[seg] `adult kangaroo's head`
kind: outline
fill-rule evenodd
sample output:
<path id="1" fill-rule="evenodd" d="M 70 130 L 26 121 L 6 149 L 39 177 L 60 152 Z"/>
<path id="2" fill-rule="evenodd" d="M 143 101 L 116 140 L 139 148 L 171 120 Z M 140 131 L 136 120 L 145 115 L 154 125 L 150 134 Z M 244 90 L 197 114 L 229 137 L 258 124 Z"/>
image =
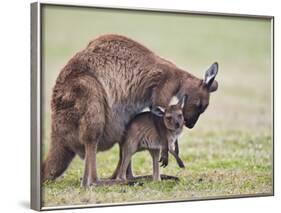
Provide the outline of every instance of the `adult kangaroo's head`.
<path id="1" fill-rule="evenodd" d="M 218 84 L 215 78 L 217 74 L 218 70 L 218 63 L 216 62 L 209 67 L 205 73 L 204 79 L 200 80 L 200 79 L 190 79 L 183 80 L 183 84 L 185 84 L 184 88 L 184 92 L 187 97 L 189 98 L 186 98 L 183 110 L 184 118 L 185 122 L 185 126 L 189 128 L 193 128 L 197 121 L 200 115 L 201 114 L 205 111 L 209 104 L 209 100 L 210 94 L 211 93 L 217 90 L 218 86 Z"/>

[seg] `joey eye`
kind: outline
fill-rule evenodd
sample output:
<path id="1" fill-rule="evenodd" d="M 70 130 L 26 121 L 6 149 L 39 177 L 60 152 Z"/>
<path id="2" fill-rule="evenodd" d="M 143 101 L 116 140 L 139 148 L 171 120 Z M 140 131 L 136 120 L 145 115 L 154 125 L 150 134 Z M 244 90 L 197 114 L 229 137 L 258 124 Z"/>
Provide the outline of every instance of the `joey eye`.
<path id="1" fill-rule="evenodd" d="M 182 118 L 184 116 L 182 114 L 178 114 L 178 118 Z"/>
<path id="2" fill-rule="evenodd" d="M 172 118 L 171 116 L 166 116 L 166 119 L 170 121 Z"/>

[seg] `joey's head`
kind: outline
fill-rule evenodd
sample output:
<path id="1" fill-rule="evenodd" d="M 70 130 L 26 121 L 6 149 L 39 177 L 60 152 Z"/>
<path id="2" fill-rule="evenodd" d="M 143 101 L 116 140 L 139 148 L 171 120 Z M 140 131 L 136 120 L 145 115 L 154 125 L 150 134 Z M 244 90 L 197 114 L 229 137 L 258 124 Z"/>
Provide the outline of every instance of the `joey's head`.
<path id="1" fill-rule="evenodd" d="M 178 98 L 173 97 L 173 98 L 171 101 L 169 106 L 165 109 L 161 107 L 157 107 L 160 111 L 160 116 L 163 116 L 163 121 L 167 129 L 171 130 L 173 131 L 182 129 L 184 124 L 183 109 L 184 104 L 185 100 L 185 96 L 180 100 L 176 99 Z M 173 102 L 176 101 L 177 103 Z"/>
<path id="2" fill-rule="evenodd" d="M 215 62 L 208 68 L 203 79 L 202 80 L 198 79 L 188 79 L 184 82 L 185 86 L 184 93 L 188 98 L 186 98 L 183 109 L 183 113 L 185 124 L 185 126 L 189 128 L 193 128 L 197 121 L 200 115 L 205 111 L 209 104 L 210 93 L 214 92 L 218 89 L 218 84 L 215 78 L 217 74 L 218 70 L 218 63 Z"/>

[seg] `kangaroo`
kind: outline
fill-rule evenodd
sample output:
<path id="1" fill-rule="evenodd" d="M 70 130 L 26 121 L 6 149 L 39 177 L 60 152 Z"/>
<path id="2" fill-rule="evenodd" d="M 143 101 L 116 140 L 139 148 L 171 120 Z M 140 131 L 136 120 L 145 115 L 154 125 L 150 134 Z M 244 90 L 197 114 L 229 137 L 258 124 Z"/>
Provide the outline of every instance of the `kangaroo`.
<path id="1" fill-rule="evenodd" d="M 159 164 L 160 150 L 162 147 L 161 143 L 162 143 L 160 135 L 165 135 L 169 145 L 169 152 L 176 158 L 178 165 L 182 168 L 184 168 L 184 165 L 182 161 L 176 153 L 174 147 L 179 135 L 182 131 L 184 123 L 184 120 L 182 111 L 184 100 L 184 98 L 175 105 L 168 106 L 166 110 L 159 106 L 158 116 L 150 112 L 144 112 L 136 116 L 129 124 L 125 132 L 121 150 L 122 154 L 121 165 L 118 173 L 117 178 L 118 179 L 126 180 L 126 174 L 127 168 L 131 160 L 133 154 L 139 151 L 148 150 L 152 156 L 153 164 L 153 180 L 157 181 L 160 180 Z"/>
<path id="2" fill-rule="evenodd" d="M 153 114 L 159 111 L 158 105 L 166 109 L 172 97 L 180 99 L 185 95 L 189 101 L 184 103 L 183 112 L 186 127 L 193 128 L 199 117 L 205 110 L 209 103 L 210 93 L 216 91 L 219 85 L 215 79 L 218 69 L 218 64 L 214 62 L 205 73 L 204 79 L 200 79 L 181 69 L 172 63 L 160 57 L 139 43 L 124 36 L 111 34 L 101 36 L 90 42 L 86 48 L 75 54 L 61 70 L 56 80 L 53 90 L 51 102 L 51 142 L 47 157 L 43 163 L 41 172 L 41 181 L 54 180 L 64 172 L 76 154 L 86 161 L 81 186 L 88 186 L 99 183 L 96 164 L 96 152 L 108 150 L 121 141 L 126 126 L 144 107 L 151 107 Z M 161 161 L 163 165 L 168 165 L 168 143 L 162 135 L 163 146 L 161 150 Z M 122 154 L 120 148 L 118 165 L 111 178 L 115 178 L 121 164 Z M 130 165 L 127 171 L 128 176 L 132 175 Z"/>

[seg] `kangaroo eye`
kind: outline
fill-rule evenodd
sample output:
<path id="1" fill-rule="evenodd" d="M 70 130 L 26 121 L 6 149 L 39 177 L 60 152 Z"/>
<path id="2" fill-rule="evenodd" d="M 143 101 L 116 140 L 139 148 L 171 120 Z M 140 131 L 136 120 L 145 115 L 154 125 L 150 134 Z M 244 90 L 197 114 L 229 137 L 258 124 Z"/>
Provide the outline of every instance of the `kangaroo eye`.
<path id="1" fill-rule="evenodd" d="M 182 118 L 182 116 L 184 115 L 180 114 L 179 113 L 178 118 Z"/>
<path id="2" fill-rule="evenodd" d="M 201 101 L 199 99 L 196 103 L 196 107 L 200 108 L 201 105 L 202 107 Z"/>

